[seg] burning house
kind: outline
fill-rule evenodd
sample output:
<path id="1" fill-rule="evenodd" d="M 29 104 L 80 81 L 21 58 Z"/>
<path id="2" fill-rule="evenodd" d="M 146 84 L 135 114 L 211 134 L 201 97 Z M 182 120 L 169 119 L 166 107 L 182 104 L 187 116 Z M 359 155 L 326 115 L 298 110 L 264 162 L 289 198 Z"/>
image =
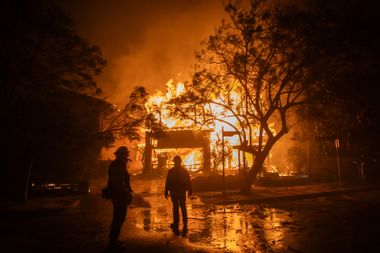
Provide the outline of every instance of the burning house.
<path id="1" fill-rule="evenodd" d="M 239 137 L 235 135 L 234 129 L 226 125 L 216 121 L 206 127 L 195 126 L 191 120 L 182 120 L 174 118 L 170 116 L 171 105 L 168 103 L 172 98 L 180 95 L 184 92 L 185 88 L 183 83 L 174 84 L 172 80 L 167 83 L 167 92 L 164 94 L 160 91 L 150 97 L 146 105 L 147 110 L 166 128 L 160 137 L 155 137 L 149 129 L 145 133 L 145 150 L 142 158 L 144 166 L 144 171 L 152 171 L 150 170 L 164 171 L 172 166 L 172 158 L 176 155 L 180 155 L 183 159 L 184 166 L 190 171 L 213 172 L 221 171 L 224 165 L 230 174 L 238 174 L 241 168 L 247 167 L 252 164 L 252 157 L 241 150 Z M 233 125 L 238 123 L 230 121 Z"/>
<path id="2" fill-rule="evenodd" d="M 216 107 L 210 108 L 215 112 L 220 112 L 220 116 L 223 120 L 216 120 L 207 125 L 199 126 L 189 119 L 179 119 L 172 116 L 173 106 L 169 101 L 179 96 L 185 92 L 185 85 L 182 83 L 174 84 L 172 80 L 167 83 L 167 92 L 163 94 L 160 90 L 155 94 L 151 95 L 145 105 L 147 110 L 164 128 L 160 135 L 156 135 L 152 129 L 145 129 L 145 143 L 139 143 L 140 149 L 143 149 L 143 155 L 138 158 L 143 164 L 143 172 L 163 172 L 173 166 L 172 159 L 176 154 L 182 157 L 184 165 L 189 171 L 196 172 L 204 172 L 221 173 L 225 171 L 226 175 L 238 175 L 243 170 L 250 168 L 255 160 L 253 156 L 239 134 L 236 130 L 246 131 L 240 127 L 236 118 L 225 114 L 220 108 Z M 296 173 L 295 169 L 291 162 L 287 161 L 287 151 L 291 149 L 296 145 L 302 149 L 300 143 L 296 143 L 289 137 L 274 147 L 267 157 L 264 164 L 265 169 L 263 173 L 269 175 L 287 176 Z M 258 141 L 259 131 L 253 129 L 253 142 L 250 146 L 255 147 Z M 239 100 L 239 93 L 232 94 L 235 100 Z M 262 136 L 262 141 L 266 142 L 266 136 Z"/>
<path id="3" fill-rule="evenodd" d="M 164 132 L 162 137 L 156 138 L 150 135 L 150 132 L 146 132 L 145 139 L 145 153 L 144 170 L 149 171 L 154 168 L 160 171 L 166 170 L 172 166 L 172 158 L 176 155 L 184 156 L 184 164 L 186 168 L 191 171 L 210 171 L 210 165 L 211 156 L 210 149 L 210 132 L 213 130 L 205 130 L 195 131 L 184 129 L 175 129 L 173 130 L 169 130 Z"/>

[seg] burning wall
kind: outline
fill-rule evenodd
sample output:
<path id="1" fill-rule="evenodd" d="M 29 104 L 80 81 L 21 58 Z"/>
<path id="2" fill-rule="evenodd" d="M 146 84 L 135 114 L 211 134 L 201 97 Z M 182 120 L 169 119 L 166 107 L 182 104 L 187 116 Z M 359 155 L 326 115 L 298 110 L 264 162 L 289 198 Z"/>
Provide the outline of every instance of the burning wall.
<path id="1" fill-rule="evenodd" d="M 146 155 L 144 159 L 144 169 L 149 170 L 156 167 L 162 168 L 158 160 L 165 160 L 166 153 L 173 152 L 179 154 L 188 148 L 192 148 L 193 150 L 183 153 L 182 156 L 185 166 L 191 169 L 198 170 L 200 165 L 205 172 L 211 169 L 218 170 L 222 169 L 221 160 L 221 132 L 223 127 L 227 130 L 232 130 L 231 126 L 224 126 L 219 122 L 215 122 L 203 128 L 194 125 L 192 121 L 188 120 L 182 120 L 170 117 L 171 106 L 169 102 L 172 98 L 179 96 L 185 92 L 185 85 L 182 83 L 174 84 L 172 80 L 167 83 L 167 91 L 165 94 L 160 91 L 150 97 L 146 105 L 148 112 L 154 115 L 156 119 L 168 129 L 165 133 L 166 137 L 156 139 L 149 135 L 149 130 L 147 131 L 145 144 L 146 150 Z M 240 160 L 244 160 L 243 154 L 232 147 L 236 145 L 240 144 L 238 136 L 231 136 L 225 139 L 225 163 L 228 168 L 238 168 Z M 238 124 L 232 117 L 230 120 L 233 124 Z M 213 110 L 220 110 L 220 108 L 213 108 Z M 164 149 L 170 149 L 170 152 Z"/>
<path id="2" fill-rule="evenodd" d="M 145 137 L 146 142 L 145 149 L 145 155 L 144 170 L 149 171 L 153 169 L 163 170 L 168 169 L 171 165 L 172 158 L 176 155 L 181 155 L 184 165 L 190 170 L 200 170 L 201 168 L 206 171 L 210 169 L 210 147 L 209 130 L 198 131 L 186 130 L 170 130 L 164 132 L 164 135 L 160 138 L 155 138 L 147 131 Z"/>

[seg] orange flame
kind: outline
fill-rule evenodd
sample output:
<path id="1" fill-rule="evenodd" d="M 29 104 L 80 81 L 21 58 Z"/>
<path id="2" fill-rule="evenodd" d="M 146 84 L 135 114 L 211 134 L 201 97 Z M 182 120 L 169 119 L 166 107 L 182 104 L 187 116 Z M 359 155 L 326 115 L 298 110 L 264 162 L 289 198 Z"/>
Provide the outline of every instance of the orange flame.
<path id="1" fill-rule="evenodd" d="M 166 94 L 158 90 L 155 94 L 151 95 L 145 105 L 148 112 L 153 114 L 163 125 L 170 129 L 181 128 L 192 128 L 194 123 L 189 120 L 180 120 L 169 116 L 170 110 L 172 109 L 169 103 L 170 100 L 179 96 L 186 92 L 185 84 L 180 82 L 176 84 L 174 84 L 173 80 L 169 80 L 166 85 Z M 226 97 L 222 97 L 214 98 L 214 103 L 210 104 L 210 109 L 217 118 L 221 118 L 227 122 L 223 122 L 216 120 L 210 125 L 208 127 L 213 130 L 210 134 L 211 149 L 216 149 L 217 141 L 222 139 L 221 133 L 223 127 L 225 131 L 234 131 L 237 129 L 240 131 L 245 131 L 245 129 L 241 129 L 237 118 L 230 112 L 225 110 L 223 106 L 217 104 L 224 104 L 227 98 L 233 106 L 240 103 L 242 98 L 237 89 L 238 85 L 234 85 L 232 90 L 225 95 Z M 232 146 L 241 144 L 240 141 L 239 136 L 235 135 L 227 138 L 226 147 L 232 149 L 228 157 L 226 157 L 225 163 L 227 168 L 239 168 L 239 162 L 242 158 L 238 150 L 233 150 Z M 194 151 L 188 155 L 183 159 L 185 166 L 190 167 L 190 166 L 200 162 L 201 155 Z M 276 168 L 271 166 L 270 170 L 275 172 Z M 258 130 L 256 130 L 256 137 L 258 134 Z M 251 160 L 248 155 L 248 162 Z M 270 128 L 273 128 L 273 124 L 271 124 Z M 217 168 L 220 169 L 221 165 Z"/>

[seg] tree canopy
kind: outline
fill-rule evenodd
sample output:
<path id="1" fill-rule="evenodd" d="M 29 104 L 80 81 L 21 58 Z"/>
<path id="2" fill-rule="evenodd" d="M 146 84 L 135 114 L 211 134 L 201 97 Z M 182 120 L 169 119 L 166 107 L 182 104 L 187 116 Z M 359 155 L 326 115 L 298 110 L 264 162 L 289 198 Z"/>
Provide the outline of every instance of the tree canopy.
<path id="1" fill-rule="evenodd" d="M 371 140 L 378 139 L 377 128 L 380 115 L 377 104 L 377 88 L 380 75 L 378 58 L 380 54 L 378 46 L 380 42 L 377 33 L 377 28 L 380 23 L 379 14 L 369 1 L 346 1 L 344 6 L 338 1 L 314 1 L 310 11 L 303 13 L 307 18 L 309 25 L 303 32 L 308 48 L 319 51 L 321 59 L 321 64 L 313 70 L 315 74 L 328 73 L 327 77 L 321 78 L 319 84 L 308 93 L 309 98 L 319 102 L 308 108 L 307 115 L 314 126 L 312 130 L 319 138 L 332 139 L 339 138 L 352 140 L 353 135 L 361 135 L 362 142 L 361 146 L 371 145 Z M 365 132 L 370 135 L 364 137 L 361 133 Z"/>
<path id="2" fill-rule="evenodd" d="M 2 2 L 0 21 L 2 29 L 0 44 L 0 101 L 1 133 L 3 144 L 6 148 L 2 154 L 3 166 L 1 187 L 7 190 L 9 195 L 19 195 L 19 190 L 25 189 L 25 181 L 32 167 L 32 176 L 39 176 L 67 178 L 74 175 L 78 175 L 94 165 L 99 156 L 101 147 L 108 146 L 120 135 L 134 139 L 138 137 L 136 126 L 143 122 L 144 116 L 141 105 L 146 94 L 143 88 L 136 88 L 132 93 L 126 107 L 119 111 L 103 98 L 101 89 L 96 85 L 96 77 L 101 74 L 106 62 L 99 48 L 84 39 L 78 34 L 70 17 L 50 0 L 29 1 L 25 0 L 7 0 Z"/>
<path id="3" fill-rule="evenodd" d="M 95 84 L 94 77 L 100 74 L 106 63 L 98 47 L 90 44 L 78 35 L 70 18 L 57 6 L 48 1 L 40 0 L 31 2 L 24 0 L 8 1 L 2 2 L 1 15 L 1 22 L 3 30 L 1 37 L 1 61 L 2 95 L 2 103 L 7 106 L 37 95 L 43 90 L 58 87 L 66 88 L 75 91 L 93 94 L 100 91 Z"/>
<path id="4" fill-rule="evenodd" d="M 203 49 L 196 54 L 198 62 L 192 83 L 188 85 L 186 94 L 176 100 L 177 104 L 177 114 L 183 117 L 192 118 L 199 126 L 212 121 L 220 121 L 229 126 L 238 132 L 241 144 L 239 149 L 252 154 L 254 158 L 254 163 L 247 176 L 242 191 L 249 191 L 254 178 L 262 169 L 266 158 L 274 144 L 298 122 L 296 111 L 307 103 L 306 92 L 315 82 L 309 70 L 317 55 L 310 51 L 307 47 L 294 17 L 296 9 L 289 7 L 269 4 L 264 1 L 252 1 L 248 9 L 242 8 L 238 2 L 233 1 L 225 5 L 225 9 L 229 15 L 229 20 L 224 20 L 209 39 L 203 43 Z"/>
<path id="5" fill-rule="evenodd" d="M 292 6 L 277 2 L 254 0 L 246 8 L 238 1 L 230 1 L 224 6 L 229 16 L 203 44 L 203 49 L 196 54 L 197 64 L 192 82 L 188 84 L 186 94 L 174 100 L 177 104 L 175 114 L 183 118 L 191 118 L 199 127 L 218 121 L 238 132 L 241 144 L 239 149 L 254 155 L 254 163 L 248 174 L 246 182 L 242 190 L 248 191 L 255 176 L 262 170 L 265 159 L 276 142 L 300 121 L 308 121 L 308 138 L 318 137 L 327 140 L 342 139 L 346 142 L 368 150 L 374 147 L 372 139 L 378 140 L 376 128 L 379 118 L 376 100 L 376 88 L 379 77 L 378 58 L 379 54 L 376 27 L 379 23 L 378 15 L 369 4 L 363 4 L 356 1 L 347 1 L 344 7 L 340 1 L 304 1 Z"/>

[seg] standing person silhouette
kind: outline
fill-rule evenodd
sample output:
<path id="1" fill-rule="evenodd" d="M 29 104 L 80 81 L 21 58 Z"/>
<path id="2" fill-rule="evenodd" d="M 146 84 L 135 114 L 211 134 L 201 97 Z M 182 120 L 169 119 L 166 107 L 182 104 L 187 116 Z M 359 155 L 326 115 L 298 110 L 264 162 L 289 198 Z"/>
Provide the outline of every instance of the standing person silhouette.
<path id="1" fill-rule="evenodd" d="M 174 167 L 169 170 L 166 178 L 165 187 L 165 198 L 167 199 L 170 193 L 171 200 L 173 205 L 173 222 L 170 227 L 175 235 L 178 236 L 180 235 L 179 228 L 179 208 L 181 208 L 183 225 L 182 236 L 186 236 L 188 230 L 187 223 L 186 195 L 186 192 L 188 192 L 188 196 L 192 196 L 192 188 L 190 176 L 188 172 L 181 164 L 182 161 L 180 156 L 175 156 L 173 160 L 174 162 Z"/>
<path id="2" fill-rule="evenodd" d="M 113 206 L 113 216 L 110 229 L 109 238 L 109 246 L 114 247 L 125 247 L 118 239 L 120 233 L 121 227 L 125 220 L 128 206 L 132 199 L 132 194 L 133 192 L 130 183 L 130 176 L 127 169 L 127 162 L 131 160 L 128 159 L 129 153 L 128 147 L 122 146 L 117 149 L 115 153 L 116 159 L 112 161 L 109 167 L 108 173 L 109 177 L 108 185 L 111 195 L 111 199 Z"/>

